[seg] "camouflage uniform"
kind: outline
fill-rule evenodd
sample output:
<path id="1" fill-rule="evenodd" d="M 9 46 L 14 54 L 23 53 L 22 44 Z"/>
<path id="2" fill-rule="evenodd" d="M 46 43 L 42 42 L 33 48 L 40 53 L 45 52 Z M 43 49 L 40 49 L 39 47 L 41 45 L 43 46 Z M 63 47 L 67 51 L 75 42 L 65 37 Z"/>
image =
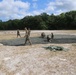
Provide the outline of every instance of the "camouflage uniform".
<path id="1" fill-rule="evenodd" d="M 51 37 L 48 35 L 47 36 L 47 41 L 50 42 Z"/>
<path id="2" fill-rule="evenodd" d="M 51 40 L 55 39 L 54 38 L 54 36 L 52 32 L 51 34 Z"/>
<path id="3" fill-rule="evenodd" d="M 41 34 L 42 39 L 43 38 L 45 37 L 45 33 L 43 31 Z"/>
<path id="4" fill-rule="evenodd" d="M 21 37 L 19 30 L 18 28 L 17 33 L 17 37 L 20 36 Z"/>
<path id="5" fill-rule="evenodd" d="M 30 32 L 31 32 L 29 28 L 26 34 L 25 45 L 27 41 L 30 43 L 31 46 L 32 44 L 30 40 Z"/>
<path id="6" fill-rule="evenodd" d="M 25 36 L 24 36 L 25 38 L 28 32 L 26 26 L 25 29 Z"/>

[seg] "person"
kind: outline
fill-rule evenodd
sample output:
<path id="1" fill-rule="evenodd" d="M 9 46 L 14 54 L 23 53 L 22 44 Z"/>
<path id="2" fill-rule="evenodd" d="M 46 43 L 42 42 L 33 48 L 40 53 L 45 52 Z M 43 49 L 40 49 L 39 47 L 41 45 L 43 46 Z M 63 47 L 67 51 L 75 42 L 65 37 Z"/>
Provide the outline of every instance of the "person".
<path id="1" fill-rule="evenodd" d="M 23 37 L 26 37 L 27 31 L 28 33 L 26 26 L 25 29 L 25 36 Z"/>
<path id="2" fill-rule="evenodd" d="M 28 28 L 28 34 L 30 37 L 30 32 L 31 32 L 30 28 Z"/>
<path id="3" fill-rule="evenodd" d="M 52 32 L 51 34 L 51 40 L 55 39 L 54 38 L 54 34 Z"/>
<path id="4" fill-rule="evenodd" d="M 29 27 L 26 34 L 25 43 L 26 46 L 27 40 L 30 44 L 31 46 L 32 44 L 30 38 L 30 33 L 31 31 Z"/>
<path id="5" fill-rule="evenodd" d="M 45 37 L 45 33 L 43 31 L 41 34 L 42 39 L 43 38 Z"/>
<path id="6" fill-rule="evenodd" d="M 18 28 L 17 30 L 17 37 L 20 36 L 21 37 L 19 30 Z"/>
<path id="7" fill-rule="evenodd" d="M 47 41 L 50 42 L 51 37 L 48 35 L 47 36 Z"/>

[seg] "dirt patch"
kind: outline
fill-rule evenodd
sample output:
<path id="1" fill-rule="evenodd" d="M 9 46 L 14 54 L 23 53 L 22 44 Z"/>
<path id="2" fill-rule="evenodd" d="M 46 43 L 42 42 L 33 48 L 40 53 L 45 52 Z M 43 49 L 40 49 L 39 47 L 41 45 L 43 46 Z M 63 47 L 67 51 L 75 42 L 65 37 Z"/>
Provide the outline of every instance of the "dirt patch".
<path id="1" fill-rule="evenodd" d="M 65 44 L 59 43 L 61 44 L 57 43 L 47 43 L 43 44 L 45 43 L 40 43 L 40 40 L 39 43 L 35 44 L 31 45 L 33 46 L 28 45 L 24 46 L 8 46 L 0 45 L 0 74 L 3 75 L 76 75 L 76 66 L 75 68 L 76 64 L 76 43 L 63 43 Z M 54 51 L 56 52 L 48 50 L 47 50 L 43 47 L 47 47 L 51 45 L 58 46 L 60 46 L 68 49 L 70 50 L 64 51 Z M 35 38 L 35 33 L 37 38 L 37 36 L 39 36 L 39 32 L 38 34 L 33 31 L 31 37 L 32 36 L 33 37 L 32 35 L 34 35 Z M 11 36 L 11 38 L 14 37 L 17 39 L 16 36 L 17 35 L 13 33 L 13 34 L 11 32 L 11 35 L 13 35 L 15 36 Z M 39 39 L 41 40 L 40 37 Z M 18 39 L 20 39 L 19 37 Z M 6 34 L 7 36 L 7 33 Z"/>
<path id="2" fill-rule="evenodd" d="M 47 35 L 46 36 L 45 38 L 41 38 L 40 34 L 39 36 L 35 36 L 35 35 L 30 37 L 30 39 L 33 45 L 34 44 L 45 44 L 50 43 L 57 44 L 55 43 L 60 44 L 61 42 L 61 44 L 65 43 L 63 44 L 68 43 L 76 43 L 76 36 L 74 35 L 61 35 L 63 34 L 59 35 L 60 34 L 56 35 L 58 34 L 54 34 L 54 38 L 51 42 L 47 42 L 47 37 L 46 39 Z M 13 36 L 12 39 L 8 39 L 0 40 L 0 43 L 4 45 L 13 46 L 23 46 L 25 42 L 25 37 L 18 38 L 16 37 L 14 38 Z M 25 45 L 30 45 L 28 43 Z M 51 36 L 50 33 L 49 35 Z M 32 35 L 32 34 L 31 33 L 31 35 Z M 36 33 L 36 35 L 37 35 L 37 34 Z M 8 36 L 8 35 L 7 34 L 7 36 Z M 16 36 L 16 35 L 15 34 L 15 36 Z M 9 35 L 9 37 L 10 37 L 10 36 Z"/>

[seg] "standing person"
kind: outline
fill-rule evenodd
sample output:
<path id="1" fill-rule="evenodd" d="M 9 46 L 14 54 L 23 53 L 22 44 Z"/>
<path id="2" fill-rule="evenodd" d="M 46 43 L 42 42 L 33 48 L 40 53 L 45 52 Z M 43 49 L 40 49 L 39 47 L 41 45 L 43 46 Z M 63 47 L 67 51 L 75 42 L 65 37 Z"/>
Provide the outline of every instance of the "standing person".
<path id="1" fill-rule="evenodd" d="M 25 43 L 26 46 L 27 40 L 30 44 L 31 46 L 32 44 L 30 40 L 30 31 L 31 33 L 30 29 L 31 28 L 29 28 L 26 34 Z"/>
<path id="2" fill-rule="evenodd" d="M 30 28 L 28 28 L 28 34 L 30 37 L 30 32 L 31 32 Z"/>
<path id="3" fill-rule="evenodd" d="M 52 32 L 51 34 L 51 40 L 55 39 L 54 38 L 54 34 Z"/>
<path id="4" fill-rule="evenodd" d="M 20 36 L 21 37 L 19 30 L 18 28 L 17 33 L 17 37 Z"/>
<path id="5" fill-rule="evenodd" d="M 26 37 L 27 31 L 28 33 L 26 26 L 25 29 L 25 36 L 23 37 Z"/>

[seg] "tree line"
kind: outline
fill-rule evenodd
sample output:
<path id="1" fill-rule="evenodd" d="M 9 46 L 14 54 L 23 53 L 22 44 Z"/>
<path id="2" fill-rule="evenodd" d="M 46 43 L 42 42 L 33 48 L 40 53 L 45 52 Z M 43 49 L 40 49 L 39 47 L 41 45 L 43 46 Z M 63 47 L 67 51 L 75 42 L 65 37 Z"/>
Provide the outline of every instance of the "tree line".
<path id="1" fill-rule="evenodd" d="M 31 29 L 34 30 L 69 30 L 70 29 L 75 30 L 76 28 L 76 11 L 69 11 L 69 12 L 58 14 L 60 15 L 53 15 L 55 14 L 48 15 L 47 13 L 43 13 L 39 15 L 31 16 L 25 16 L 24 18 L 20 19 L 9 20 L 5 22 L 2 22 L 0 19 L 0 30 L 14 30 L 18 29 L 22 30 L 26 27 Z"/>

